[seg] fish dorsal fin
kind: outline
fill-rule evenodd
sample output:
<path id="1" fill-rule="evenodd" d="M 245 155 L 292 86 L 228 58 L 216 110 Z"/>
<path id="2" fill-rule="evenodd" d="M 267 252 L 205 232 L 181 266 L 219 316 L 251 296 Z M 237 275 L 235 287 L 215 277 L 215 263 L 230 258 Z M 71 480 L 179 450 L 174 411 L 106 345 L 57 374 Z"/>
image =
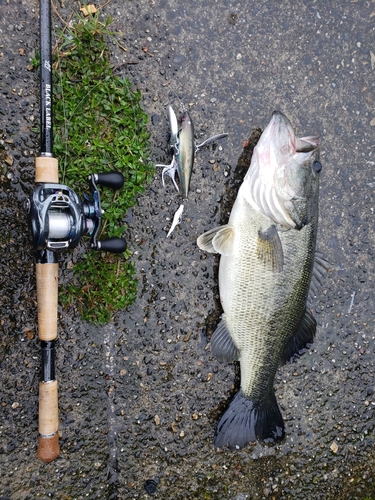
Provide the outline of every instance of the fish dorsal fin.
<path id="1" fill-rule="evenodd" d="M 287 344 L 284 349 L 281 356 L 280 364 L 284 364 L 288 362 L 295 356 L 300 353 L 301 349 L 305 349 L 309 346 L 307 345 L 312 343 L 314 339 L 316 330 L 316 321 L 315 319 L 309 310 L 305 309 L 300 321 L 295 331 Z"/>
<path id="2" fill-rule="evenodd" d="M 220 361 L 231 362 L 239 360 L 239 351 L 232 338 L 226 323 L 225 314 L 223 314 L 222 319 L 216 329 L 211 339 L 211 351 L 214 356 Z"/>
<path id="3" fill-rule="evenodd" d="M 281 271 L 283 268 L 284 258 L 282 244 L 275 226 L 271 225 L 265 230 L 262 229 L 258 231 L 257 250 L 257 255 L 260 261 L 267 267 L 268 267 L 274 271 Z"/>
<path id="4" fill-rule="evenodd" d="M 233 227 L 229 225 L 225 225 L 210 230 L 200 236 L 197 240 L 197 244 L 199 248 L 208 252 L 213 253 L 219 253 L 223 255 L 230 255 L 232 250 L 232 245 L 234 233 Z"/>
<path id="5" fill-rule="evenodd" d="M 321 252 L 316 251 L 315 254 L 312 276 L 309 294 L 309 301 L 315 295 L 316 295 L 319 289 L 322 285 L 330 266 L 327 260 L 326 260 Z"/>

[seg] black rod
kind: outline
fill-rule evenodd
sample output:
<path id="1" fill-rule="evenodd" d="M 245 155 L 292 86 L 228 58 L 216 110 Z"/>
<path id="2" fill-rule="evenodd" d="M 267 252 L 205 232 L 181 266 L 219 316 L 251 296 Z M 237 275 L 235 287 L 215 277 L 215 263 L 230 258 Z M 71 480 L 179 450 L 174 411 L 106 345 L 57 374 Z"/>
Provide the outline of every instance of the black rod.
<path id="1" fill-rule="evenodd" d="M 41 156 L 52 156 L 53 150 L 52 117 L 52 59 L 51 36 L 51 7 L 50 0 L 40 0 L 40 120 L 41 142 Z"/>
<path id="2" fill-rule="evenodd" d="M 48 249 L 42 249 L 44 250 L 36 251 L 35 254 L 36 263 L 39 264 L 53 264 L 58 263 L 58 257 L 56 253 Z"/>
<path id="3" fill-rule="evenodd" d="M 50 341 L 41 341 L 41 347 L 42 361 L 41 368 L 42 366 L 41 379 L 44 382 L 49 382 L 55 380 L 55 340 Z"/>

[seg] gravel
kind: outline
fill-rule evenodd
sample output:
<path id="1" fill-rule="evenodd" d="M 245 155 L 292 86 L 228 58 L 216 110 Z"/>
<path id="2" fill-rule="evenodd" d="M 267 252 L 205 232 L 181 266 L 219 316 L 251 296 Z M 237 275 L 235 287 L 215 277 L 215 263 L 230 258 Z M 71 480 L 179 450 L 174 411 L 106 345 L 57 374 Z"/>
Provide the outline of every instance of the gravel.
<path id="1" fill-rule="evenodd" d="M 38 153 L 38 136 L 34 130 L 38 114 L 38 76 L 27 68 L 38 45 L 38 6 L 24 0 L 14 3 L 2 0 L 0 59 L 0 171 L 2 187 L 0 198 L 2 218 L 0 277 L 1 288 L 0 388 L 0 498 L 13 500 L 55 498 L 64 499 L 203 498 L 236 500 L 259 498 L 365 499 L 374 496 L 374 281 L 374 172 L 374 2 L 361 0 L 349 2 L 315 0 L 284 3 L 262 0 L 250 4 L 226 1 L 183 2 L 173 0 L 125 2 L 113 0 L 102 10 L 113 17 L 124 51 L 113 45 L 113 60 L 119 74 L 128 78 L 142 91 L 144 108 L 150 118 L 151 158 L 154 163 L 170 163 L 166 106 L 170 103 L 178 114 L 187 107 L 195 124 L 197 143 L 222 131 L 230 135 L 217 146 L 198 152 L 188 201 L 184 203 L 183 219 L 167 240 L 166 236 L 181 199 L 169 179 L 163 189 L 160 170 L 133 210 L 125 215 L 128 243 L 133 253 L 139 281 L 138 299 L 131 308 L 118 314 L 109 325 L 100 327 L 82 321 L 74 311 L 59 310 L 59 338 L 57 350 L 61 456 L 52 464 L 42 464 L 36 459 L 39 362 L 39 342 L 35 334 L 36 302 L 33 258 L 23 205 L 35 182 L 33 158 Z M 216 423 L 239 386 L 239 366 L 219 363 L 211 355 L 208 342 L 220 316 L 217 282 L 218 258 L 198 251 L 195 240 L 202 232 L 225 222 L 240 179 L 239 157 L 254 128 L 265 128 L 274 108 L 287 113 L 298 133 L 322 136 L 322 172 L 318 247 L 333 266 L 313 305 L 318 325 L 316 340 L 308 352 L 279 371 L 274 385 L 286 424 L 286 441 L 274 447 L 257 443 L 239 451 L 217 451 L 211 445 Z M 57 5 L 63 18 L 67 19 L 71 2 Z M 62 255 L 61 280 L 68 279 L 64 265 L 70 255 Z"/>

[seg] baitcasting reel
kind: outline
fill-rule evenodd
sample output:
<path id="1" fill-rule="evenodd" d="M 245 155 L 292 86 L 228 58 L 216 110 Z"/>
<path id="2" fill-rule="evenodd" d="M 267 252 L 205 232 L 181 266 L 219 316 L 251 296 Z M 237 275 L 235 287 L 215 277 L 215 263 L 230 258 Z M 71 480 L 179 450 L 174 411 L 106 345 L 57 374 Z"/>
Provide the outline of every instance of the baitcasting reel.
<path id="1" fill-rule="evenodd" d="M 89 175 L 89 182 L 92 199 L 85 193 L 83 202 L 74 191 L 65 185 L 50 183 L 42 183 L 37 185 L 28 202 L 29 221 L 34 249 L 38 251 L 46 249 L 56 251 L 76 247 L 83 235 L 87 234 L 91 236 L 91 249 L 120 253 L 126 250 L 126 241 L 122 238 L 112 238 L 98 242 L 97 237 L 100 229 L 103 210 L 101 209 L 100 196 L 97 185 L 108 187 L 118 191 L 124 184 L 123 174 L 117 172 L 101 173 Z"/>

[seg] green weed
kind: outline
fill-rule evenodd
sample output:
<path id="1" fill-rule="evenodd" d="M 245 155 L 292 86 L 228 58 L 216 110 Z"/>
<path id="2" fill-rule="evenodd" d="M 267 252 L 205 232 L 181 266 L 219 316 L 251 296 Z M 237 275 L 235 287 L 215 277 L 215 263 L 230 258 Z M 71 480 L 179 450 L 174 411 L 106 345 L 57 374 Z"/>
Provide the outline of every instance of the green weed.
<path id="1" fill-rule="evenodd" d="M 99 239 L 123 235 L 125 229 L 123 221 L 126 212 L 135 204 L 137 196 L 144 192 L 144 187 L 151 179 L 154 169 L 149 160 L 147 117 L 140 107 L 141 93 L 133 89 L 129 81 L 113 74 L 113 68 L 109 60 L 109 53 L 106 38 L 116 36 L 108 28 L 111 22 L 109 18 L 104 22 L 100 21 L 97 14 L 84 19 L 78 19 L 60 34 L 54 57 L 54 154 L 59 160 L 60 181 L 74 189 L 79 195 L 88 190 L 88 174 L 113 170 L 121 172 L 125 179 L 124 187 L 115 193 L 107 188 L 101 189 L 102 207 L 105 211 L 103 229 Z M 80 255 L 74 269 L 74 281 L 60 290 L 60 300 L 63 305 L 77 305 L 84 319 L 99 323 L 108 322 L 116 311 L 123 309 L 135 300 L 137 287 L 134 264 L 130 259 L 131 254 L 129 250 L 121 256 L 93 251 Z"/>

